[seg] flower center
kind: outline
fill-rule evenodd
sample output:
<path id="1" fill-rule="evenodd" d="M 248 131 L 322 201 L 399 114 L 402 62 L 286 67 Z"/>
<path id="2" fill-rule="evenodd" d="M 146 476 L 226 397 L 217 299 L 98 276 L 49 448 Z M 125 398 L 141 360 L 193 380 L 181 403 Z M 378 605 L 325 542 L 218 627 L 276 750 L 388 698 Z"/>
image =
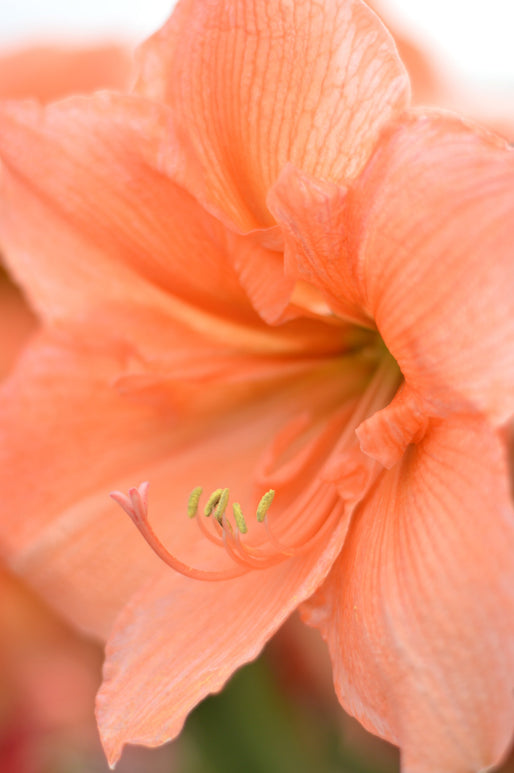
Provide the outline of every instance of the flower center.
<path id="1" fill-rule="evenodd" d="M 363 394 L 353 401 L 353 410 L 346 405 L 333 415 L 316 437 L 287 461 L 287 470 L 267 471 L 268 481 L 276 477 L 277 483 L 262 495 L 251 522 L 246 519 L 240 504 L 234 501 L 229 511 L 230 492 L 228 488 L 218 488 L 210 494 L 202 511 L 199 504 L 204 492 L 200 486 L 192 490 L 187 505 L 187 516 L 196 522 L 203 538 L 210 542 L 231 560 L 227 568 L 214 571 L 195 567 L 185 563 L 172 554 L 157 537 L 148 520 L 148 482 L 128 490 L 128 495 L 112 491 L 111 496 L 127 513 L 151 548 L 169 567 L 190 578 L 208 581 L 221 581 L 237 577 L 253 570 L 266 569 L 308 551 L 318 542 L 328 538 L 349 502 L 361 498 L 372 484 L 379 467 L 378 463 L 361 452 L 355 432 L 356 428 L 371 415 L 388 404 L 397 389 L 399 374 L 391 365 L 390 359 L 384 357 L 381 361 Z M 285 494 L 281 501 L 281 487 L 287 486 L 290 475 L 305 481 L 298 494 L 291 499 Z M 287 503 L 276 510 L 272 507 L 276 487 L 278 504 Z M 285 427 L 288 442 L 292 443 L 291 430 Z M 309 477 L 309 470 L 318 470 Z"/>

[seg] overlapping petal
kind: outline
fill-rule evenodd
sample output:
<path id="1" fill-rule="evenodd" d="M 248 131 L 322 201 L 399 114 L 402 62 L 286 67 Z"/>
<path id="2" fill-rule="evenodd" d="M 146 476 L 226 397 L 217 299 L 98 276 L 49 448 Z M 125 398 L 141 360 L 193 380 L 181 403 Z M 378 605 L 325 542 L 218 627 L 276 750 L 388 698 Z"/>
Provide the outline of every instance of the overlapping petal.
<path id="1" fill-rule="evenodd" d="M 187 0 L 179 4 L 169 22 L 144 45 L 140 52 L 140 74 L 137 91 L 167 104 L 171 110 L 173 131 L 162 149 L 161 162 L 170 176 L 181 184 L 233 231 L 248 234 L 247 242 L 236 245 L 234 265 L 253 306 L 271 325 L 302 314 L 304 307 L 296 303 L 298 295 L 293 278 L 283 275 L 282 242 L 277 238 L 266 195 L 286 163 L 291 162 L 308 173 L 336 181 L 354 178 L 371 152 L 381 127 L 408 102 L 409 82 L 392 40 L 379 20 L 361 0 L 319 2 L 280 0 L 248 4 L 241 0 L 227 8 L 224 3 Z"/>
<path id="2" fill-rule="evenodd" d="M 107 495 L 111 489 L 125 489 L 144 479 L 152 481 L 152 520 L 160 535 L 187 560 L 187 552 L 205 541 L 184 515 L 189 493 L 198 483 L 211 490 L 223 485 L 232 486 L 244 507 L 251 512 L 263 491 L 255 478 L 259 460 L 286 422 L 306 411 L 313 427 L 330 420 L 331 408 L 356 396 L 369 379 L 369 368 L 325 363 L 288 364 L 267 362 L 259 376 L 233 373 L 237 359 L 223 364 L 230 377 L 209 380 L 204 373 L 160 376 L 157 370 L 149 381 L 132 374 L 124 354 L 72 335 L 44 334 L 35 339 L 2 389 L 0 481 L 3 506 L 11 516 L 0 521 L 0 542 L 3 555 L 69 618 L 88 631 L 104 636 L 115 614 L 159 563 L 125 516 L 117 512 Z M 208 543 L 209 551 L 199 554 L 204 564 L 227 557 Z M 311 405 L 313 394 L 320 398 Z"/>
<path id="3" fill-rule="evenodd" d="M 284 223 L 289 251 L 285 261 L 289 271 L 317 284 L 335 309 L 347 314 L 348 304 L 360 304 L 364 312 L 373 320 L 411 387 L 426 401 L 427 413 L 443 414 L 451 410 L 480 409 L 502 422 L 512 413 L 514 389 L 514 263 L 512 248 L 514 241 L 514 153 L 501 138 L 467 125 L 451 115 L 413 113 L 386 130 L 369 164 L 349 191 L 301 176 L 300 185 L 287 186 L 294 171 L 278 182 L 272 194 L 273 211 Z M 301 219 L 308 201 L 318 199 L 317 216 Z"/>
<path id="4" fill-rule="evenodd" d="M 347 519 L 341 518 L 336 528 L 325 542 L 304 556 L 290 559 L 274 568 L 252 572 L 232 581 L 206 584 L 168 572 L 149 584 L 127 605 L 117 621 L 107 646 L 103 685 L 97 699 L 97 714 L 104 747 L 110 764 L 117 762 L 124 743 L 140 743 L 151 746 L 162 744 L 178 735 L 190 710 L 209 693 L 218 692 L 237 668 L 257 656 L 264 645 L 302 600 L 310 596 L 323 580 L 341 547 L 347 527 Z"/>
<path id="5" fill-rule="evenodd" d="M 351 214 L 361 235 L 357 270 L 362 282 L 365 304 L 406 379 L 437 411 L 462 408 L 466 402 L 488 413 L 495 421 L 505 421 L 514 409 L 514 197 L 514 153 L 501 138 L 468 126 L 452 116 L 416 114 L 388 132 L 356 187 Z"/>
<path id="6" fill-rule="evenodd" d="M 0 114 L 0 156 L 3 165 L 1 178 L 3 202 L 0 224 L 0 238 L 14 273 L 27 288 L 36 306 L 46 318 L 79 317 L 83 308 L 107 301 L 144 302 L 155 307 L 159 305 L 155 288 L 201 308 L 228 316 L 249 317 L 250 309 L 229 262 L 223 244 L 224 229 L 187 194 L 157 170 L 159 144 L 166 132 L 167 110 L 141 99 L 106 93 L 88 98 L 73 98 L 42 108 L 33 103 L 5 103 Z"/>
<path id="7" fill-rule="evenodd" d="M 381 127 L 407 103 L 408 79 L 390 36 L 377 17 L 361 0 L 314 2 L 310 0 L 260 0 L 250 3 L 241 0 L 228 4 L 218 1 L 182 0 L 165 26 L 144 44 L 140 53 L 139 92 L 170 105 L 173 116 L 173 126 L 181 149 L 171 145 L 166 162 L 169 173 L 229 226 L 244 232 L 272 225 L 273 221 L 266 206 L 266 193 L 288 161 L 318 177 L 342 181 L 355 176 L 370 154 Z"/>
<path id="8" fill-rule="evenodd" d="M 423 46 L 417 36 L 415 40 L 397 28 L 394 17 L 394 13 L 389 13 L 389 4 L 367 0 L 368 4 L 382 20 L 393 36 L 398 50 L 399 55 L 408 72 L 410 80 L 412 93 L 412 101 L 414 105 L 432 105 L 440 107 L 446 106 L 448 83 L 448 72 L 439 67 L 435 57 Z"/>
<path id="9" fill-rule="evenodd" d="M 347 206 L 348 188 L 335 183 L 316 179 L 288 164 L 283 170 L 268 196 L 268 205 L 282 228 L 284 236 L 284 270 L 290 281 L 298 278 L 311 285 L 320 287 L 330 308 L 340 316 L 363 327 L 375 328 L 375 324 L 363 307 L 361 291 L 355 273 L 355 263 L 351 259 L 352 224 L 348 220 Z"/>
<path id="10" fill-rule="evenodd" d="M 130 525 L 109 516 L 105 493 L 114 477 L 162 454 L 174 424 L 173 411 L 121 396 L 113 383 L 120 370 L 120 362 L 104 353 L 89 351 L 78 343 L 41 335 L 27 349 L 9 379 L 2 384 L 1 419 L 2 435 L 0 473 L 4 516 L 0 525 L 1 553 L 37 585 L 38 590 L 83 627 L 96 633 L 105 633 L 127 591 L 133 592 L 141 581 L 136 557 L 145 553 Z M 120 571 L 114 559 L 121 544 L 134 558 Z"/>
<path id="11" fill-rule="evenodd" d="M 168 111 L 143 99 L 105 93 L 86 99 L 71 99 L 42 108 L 33 103 L 5 103 L 0 114 L 0 154 L 3 164 L 1 180 L 3 204 L 0 214 L 0 234 L 10 266 L 42 317 L 53 323 L 72 320 L 94 325 L 114 338 L 124 338 L 145 348 L 169 350 L 169 340 L 163 340 L 163 331 L 177 323 L 239 350 L 275 352 L 311 346 L 313 341 L 331 347 L 326 329 L 316 324 L 271 331 L 256 315 L 238 281 L 231 256 L 240 249 L 232 236 L 187 193 L 159 171 L 159 146 L 167 135 Z M 149 318 L 155 319 L 148 334 Z"/>
<path id="12" fill-rule="evenodd" d="M 514 612 L 514 514 L 509 490 L 504 449 L 497 436 L 481 418 L 467 416 L 435 422 L 421 444 L 410 447 L 402 461 L 383 477 L 355 515 L 344 549 L 326 583 L 304 611 L 309 622 L 320 627 L 331 651 L 336 687 L 342 704 L 371 730 L 401 746 L 405 773 L 481 770 L 501 760 L 511 737 L 513 720 L 512 681 L 514 658 L 512 623 Z"/>
<path id="13" fill-rule="evenodd" d="M 247 405 L 239 419 L 231 409 L 229 427 L 225 427 L 221 438 L 211 429 L 208 438 L 175 458 L 176 481 L 153 470 L 151 483 L 157 482 L 157 507 L 175 502 L 181 489 L 192 487 L 200 471 L 209 491 L 221 482 L 244 496 L 241 500 L 252 533 L 257 530 L 251 525 L 252 489 L 276 487 L 277 494 L 270 511 L 271 524 L 286 534 L 286 542 L 296 542 L 313 521 L 329 523 L 301 552 L 274 565 L 214 584 L 192 581 L 166 569 L 135 595 L 116 621 L 108 644 L 103 686 L 98 698 L 98 717 L 104 745 L 111 764 L 116 762 L 125 743 L 142 743 L 153 746 L 177 736 L 189 711 L 210 692 L 218 691 L 235 669 L 257 655 L 264 644 L 296 606 L 319 586 L 341 549 L 355 500 L 345 503 L 335 495 L 334 483 L 325 481 L 325 463 L 344 436 L 360 401 L 351 399 L 350 383 L 359 375 L 359 363 L 351 364 L 346 377 L 340 363 L 334 363 L 333 376 L 339 371 L 344 380 L 331 379 L 325 365 L 325 379 L 314 374 L 288 386 L 284 392 L 274 389 L 258 416 L 259 402 Z M 181 542 L 192 566 L 213 569 L 213 545 L 195 540 L 188 547 L 185 526 L 175 536 L 172 529 L 169 544 Z M 230 465 L 223 457 L 230 446 Z M 346 390 L 346 399 L 341 399 L 341 389 Z"/>

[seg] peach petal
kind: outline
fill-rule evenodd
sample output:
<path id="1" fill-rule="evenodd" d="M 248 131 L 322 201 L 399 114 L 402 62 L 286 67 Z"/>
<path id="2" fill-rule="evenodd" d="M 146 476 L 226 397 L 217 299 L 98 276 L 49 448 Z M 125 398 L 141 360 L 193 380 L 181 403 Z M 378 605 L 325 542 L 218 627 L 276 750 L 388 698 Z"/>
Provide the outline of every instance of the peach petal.
<path id="1" fill-rule="evenodd" d="M 0 99 L 21 99 L 32 97 L 47 102 L 73 94 L 91 92 L 100 88 L 126 89 L 129 84 L 130 56 L 128 51 L 118 45 L 107 44 L 88 48 L 77 48 L 58 46 L 33 46 L 11 52 L 0 57 Z"/>
<path id="2" fill-rule="evenodd" d="M 213 313 L 245 320 L 253 316 L 230 263 L 224 243 L 224 229 L 187 194 L 158 171 L 158 147 L 167 128 L 167 111 L 140 98 L 104 93 L 88 98 L 74 98 L 42 108 L 32 103 L 5 103 L 0 112 L 0 158 L 2 162 L 2 208 L 0 218 L 0 236 L 10 268 L 27 290 L 36 307 L 46 318 L 55 319 L 73 314 L 79 317 L 82 309 L 105 300 L 143 301 L 155 306 L 163 305 L 162 295 L 169 295 Z"/>
<path id="3" fill-rule="evenodd" d="M 284 314 L 293 293 L 295 280 L 285 275 L 282 248 L 283 244 L 281 238 L 279 249 L 270 249 L 262 244 L 262 237 L 265 232 L 255 232 L 247 236 L 232 234 L 229 238 L 229 242 L 233 256 L 234 267 L 253 307 L 268 324 L 274 324 L 283 320 Z"/>
<path id="4" fill-rule="evenodd" d="M 450 410 L 466 410 L 471 406 L 487 412 L 495 422 L 504 422 L 514 411 L 514 262 L 512 248 L 514 241 L 514 153 L 500 137 L 467 125 L 451 115 L 414 113 L 386 132 L 376 152 L 352 193 L 352 215 L 359 238 L 357 274 L 362 277 L 363 298 L 367 311 L 373 317 L 386 344 L 397 361 L 408 383 L 432 405 L 432 412 L 443 414 Z"/>
<path id="5" fill-rule="evenodd" d="M 163 454 L 176 419 L 174 412 L 163 413 L 162 407 L 121 396 L 112 383 L 120 369 L 119 361 L 97 351 L 90 351 L 82 344 L 40 334 L 26 348 L 10 377 L 2 383 L 1 420 L 3 440 L 0 450 L 0 476 L 3 508 L 9 515 L 0 522 L 0 549 L 3 556 L 37 587 L 38 591 L 83 628 L 94 633 L 105 632 L 120 604 L 140 585 L 140 567 L 137 556 L 142 555 L 142 566 L 147 566 L 145 553 L 128 524 L 112 519 L 112 507 L 108 507 L 107 491 L 113 480 L 144 462 L 148 463 Z M 123 571 L 117 571 L 116 554 L 121 544 L 131 557 Z"/>
<path id="6" fill-rule="evenodd" d="M 227 241 L 232 258 L 234 267 L 241 285 L 247 293 L 250 303 L 264 321 L 270 325 L 276 326 L 300 317 L 312 317 L 326 321 L 331 314 L 331 310 L 314 286 L 287 273 L 288 244 L 283 223 L 269 228 L 247 234 L 227 233 Z M 357 314 L 358 320 L 363 316 Z M 284 246 L 286 250 L 284 257 Z"/>
<path id="7" fill-rule="evenodd" d="M 460 121 L 456 116 L 433 112 L 413 112 L 385 130 L 375 152 L 359 179 L 348 190 L 287 168 L 270 194 L 270 205 L 286 235 L 286 274 L 315 283 L 336 313 L 376 327 L 400 367 L 412 393 L 421 396 L 426 414 L 443 415 L 451 411 L 483 410 L 501 424 L 514 411 L 514 262 L 512 255 L 514 212 L 514 153 L 501 138 Z"/>
<path id="8" fill-rule="evenodd" d="M 125 372 L 125 357 L 88 342 L 82 330 L 82 339 L 47 333 L 37 336 L 26 349 L 10 377 L 3 384 L 0 417 L 4 441 L 0 449 L 0 479 L 3 506 L 10 516 L 0 521 L 0 551 L 59 611 L 87 632 L 104 637 L 115 614 L 147 577 L 159 569 L 160 563 L 128 520 L 107 497 L 110 490 L 125 490 L 144 479 L 152 482 L 151 523 L 163 541 L 186 560 L 217 569 L 221 559 L 228 560 L 223 550 L 201 551 L 197 528 L 188 521 L 186 511 L 189 492 L 200 483 L 208 491 L 223 485 L 230 487 L 246 512 L 253 512 L 263 491 L 253 477 L 259 460 L 285 423 L 311 409 L 312 399 L 317 412 L 310 420 L 324 426 L 335 406 L 358 395 L 369 376 L 366 368 L 342 370 L 339 360 L 331 366 L 340 378 L 327 377 L 327 363 L 311 364 L 300 380 L 292 369 L 252 383 L 242 376 L 240 382 L 212 384 L 206 389 L 171 383 L 156 394 L 139 391 L 129 384 L 120 389 L 120 379 Z M 280 514 L 280 501 L 273 509 Z"/>
<path id="9" fill-rule="evenodd" d="M 367 419 L 357 428 L 356 433 L 359 439 L 361 448 L 366 454 L 380 462 L 386 469 L 391 469 L 401 458 L 411 443 L 419 443 L 423 438 L 429 426 L 428 412 L 422 398 L 411 390 L 404 382 L 390 404 Z"/>
<path id="10" fill-rule="evenodd" d="M 362 308 L 361 290 L 354 272 L 349 247 L 352 225 L 348 220 L 347 205 L 348 188 L 322 180 L 317 180 L 287 163 L 268 195 L 268 206 L 283 230 L 285 244 L 284 269 L 289 281 L 301 280 L 321 288 L 329 307 L 347 320 L 365 327 L 374 327 L 374 323 Z"/>
<path id="11" fill-rule="evenodd" d="M 251 383 L 285 377 L 289 374 L 304 372 L 317 363 L 313 352 L 335 358 L 354 345 L 353 331 L 339 327 L 331 328 L 312 320 L 299 320 L 271 330 L 256 318 L 245 324 L 222 318 L 168 297 L 154 296 L 157 301 L 152 307 L 151 296 L 144 297 L 145 285 L 140 299 L 132 302 L 130 298 L 85 309 L 79 322 L 67 322 L 69 334 L 86 339 L 90 347 L 119 356 L 124 363 L 117 383 L 126 386 L 141 384 L 188 384 L 192 390 L 204 389 L 210 383 Z"/>
<path id="12" fill-rule="evenodd" d="M 96 329 L 98 341 L 110 337 L 152 358 L 166 359 L 166 353 L 192 356 L 185 350 L 195 348 L 269 353 L 337 349 L 341 342 L 324 325 L 300 323 L 273 331 L 258 318 L 242 290 L 228 254 L 246 255 L 239 236 L 229 233 L 184 191 L 156 170 L 158 134 L 166 131 L 166 112 L 138 98 L 104 94 L 87 99 L 73 99 L 41 109 L 30 103 L 8 103 L 1 113 L 0 152 L 4 160 L 0 233 L 10 265 L 43 318 L 52 323 L 84 322 Z M 255 243 L 256 259 L 269 253 L 266 246 Z M 175 330 L 175 346 L 170 350 L 169 336 Z M 265 303 L 267 282 L 260 295 Z M 273 248 L 273 239 L 265 241 Z"/>
<path id="13" fill-rule="evenodd" d="M 412 94 L 412 104 L 417 105 L 432 105 L 440 107 L 445 106 L 448 95 L 448 72 L 441 72 L 434 59 L 425 48 L 420 46 L 418 39 L 414 40 L 404 34 L 399 32 L 394 23 L 390 23 L 389 14 L 387 10 L 387 3 L 367 1 L 367 4 L 381 19 L 392 34 L 396 44 L 400 58 L 406 67 L 410 79 Z"/>
<path id="14" fill-rule="evenodd" d="M 97 699 L 97 716 L 104 747 L 110 764 L 115 765 L 125 743 L 137 743 L 156 747 L 177 736 L 189 711 L 208 694 L 219 691 L 237 668 L 257 656 L 264 645 L 301 601 L 310 596 L 323 580 L 341 547 L 347 527 L 347 519 L 341 519 L 337 528 L 320 548 L 300 557 L 289 560 L 271 569 L 250 573 L 233 581 L 218 583 L 202 583 L 166 571 L 134 597 L 117 620 L 107 646 L 103 685 Z"/>
<path id="15" fill-rule="evenodd" d="M 241 0 L 228 4 L 219 1 L 181 0 L 167 24 L 144 44 L 140 52 L 139 93 L 168 104 L 172 110 L 174 133 L 184 151 L 180 154 L 175 141 L 167 151 L 166 167 L 169 173 L 230 227 L 242 232 L 273 225 L 266 203 L 266 194 L 287 161 L 315 176 L 340 182 L 355 177 L 369 156 L 382 126 L 407 104 L 409 92 L 408 79 L 389 33 L 371 10 L 360 0 L 332 0 L 326 3 L 303 0 L 258 0 L 250 4 Z"/>
<path id="16" fill-rule="evenodd" d="M 436 420 L 420 445 L 410 447 L 403 460 L 384 476 L 355 514 L 343 551 L 323 587 L 304 609 L 306 621 L 320 628 L 331 650 L 336 688 L 342 705 L 372 731 L 401 746 L 403 769 L 407 773 L 482 770 L 499 762 L 511 739 L 514 715 L 512 699 L 514 594 L 514 517 L 508 484 L 505 449 L 486 421 L 476 417 L 457 417 L 446 421 Z"/>

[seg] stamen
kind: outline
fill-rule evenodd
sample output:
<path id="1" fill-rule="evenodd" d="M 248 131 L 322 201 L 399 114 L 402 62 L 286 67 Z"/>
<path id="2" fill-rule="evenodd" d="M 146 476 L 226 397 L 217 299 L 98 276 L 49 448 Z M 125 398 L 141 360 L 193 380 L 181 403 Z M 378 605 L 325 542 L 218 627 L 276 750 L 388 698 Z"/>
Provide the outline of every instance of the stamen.
<path id="1" fill-rule="evenodd" d="M 171 554 L 159 540 L 148 522 L 148 490 L 149 484 L 145 482 L 138 487 L 129 489 L 128 496 L 119 492 L 112 492 L 111 497 L 125 510 L 149 545 L 162 560 L 173 569 L 190 578 L 211 581 L 230 579 L 243 575 L 253 569 L 265 569 L 279 564 L 288 558 L 303 552 L 333 527 L 333 515 L 339 510 L 330 500 L 337 495 L 333 490 L 320 491 L 318 485 L 309 487 L 309 493 L 303 504 L 307 511 L 327 511 L 326 504 L 331 512 L 329 519 L 315 519 L 303 530 L 303 535 L 292 544 L 285 544 L 272 532 L 267 515 L 275 494 L 272 489 L 265 493 L 259 502 L 256 513 L 257 523 L 264 523 L 268 541 L 268 548 L 243 544 L 240 535 L 247 534 L 248 528 L 239 503 L 233 503 L 234 530 L 226 515 L 230 492 L 228 488 L 218 489 L 211 494 L 204 511 L 205 517 L 214 516 L 211 521 L 212 527 L 217 534 L 212 533 L 202 517 L 196 519 L 201 532 L 213 543 L 224 548 L 228 555 L 238 566 L 218 571 L 209 571 L 195 568 L 184 563 Z M 188 500 L 187 513 L 190 519 L 197 515 L 202 488 L 198 486 L 191 493 Z M 291 520 L 292 514 L 287 514 L 287 510 L 286 522 Z"/>
<path id="2" fill-rule="evenodd" d="M 256 516 L 259 523 L 263 522 L 270 507 L 275 495 L 275 491 L 272 489 L 265 493 L 258 504 Z"/>
<path id="3" fill-rule="evenodd" d="M 233 513 L 234 519 L 236 523 L 237 528 L 241 534 L 246 534 L 248 530 L 242 511 L 240 504 L 236 502 L 233 505 Z"/>
<path id="4" fill-rule="evenodd" d="M 194 488 L 190 495 L 188 502 L 187 509 L 187 513 L 189 518 L 193 518 L 197 515 L 199 500 L 203 492 L 203 488 L 199 486 Z"/>
<path id="5" fill-rule="evenodd" d="M 204 511 L 204 516 L 209 517 L 214 509 L 217 505 L 220 499 L 224 489 L 216 489 L 210 496 L 205 506 Z"/>
<path id="6" fill-rule="evenodd" d="M 222 522 L 224 519 L 224 514 L 226 510 L 228 504 L 229 494 L 229 488 L 223 489 L 218 501 L 214 512 L 214 516 L 218 523 L 222 524 Z"/>

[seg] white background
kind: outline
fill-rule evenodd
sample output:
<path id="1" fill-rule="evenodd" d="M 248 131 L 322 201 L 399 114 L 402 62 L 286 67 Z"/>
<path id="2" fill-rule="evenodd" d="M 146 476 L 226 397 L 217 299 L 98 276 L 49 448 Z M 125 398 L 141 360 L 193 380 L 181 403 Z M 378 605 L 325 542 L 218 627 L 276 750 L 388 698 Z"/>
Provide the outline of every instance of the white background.
<path id="1" fill-rule="evenodd" d="M 463 75 L 472 85 L 501 92 L 514 102 L 514 0 L 411 0 L 377 0 L 385 16 L 396 24 L 397 28 L 409 32 L 430 51 L 453 73 Z M 0 0 L 0 48 L 13 48 L 20 42 L 36 40 L 61 39 L 70 42 L 98 39 L 122 38 L 132 42 L 139 41 L 161 25 L 171 10 L 174 0 Z"/>

